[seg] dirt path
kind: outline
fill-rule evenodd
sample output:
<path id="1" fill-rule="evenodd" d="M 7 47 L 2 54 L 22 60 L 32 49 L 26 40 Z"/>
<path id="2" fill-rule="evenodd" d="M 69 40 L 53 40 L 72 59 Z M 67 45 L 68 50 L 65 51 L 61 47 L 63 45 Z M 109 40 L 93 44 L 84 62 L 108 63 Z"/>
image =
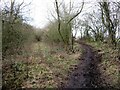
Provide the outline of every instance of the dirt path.
<path id="1" fill-rule="evenodd" d="M 90 46 L 83 43 L 79 43 L 82 45 L 83 50 L 82 57 L 80 59 L 80 64 L 79 62 L 78 66 L 76 66 L 75 70 L 71 73 L 70 74 L 68 81 L 68 83 L 62 87 L 73 88 L 92 88 L 101 87 L 100 81 L 100 77 L 99 68 L 98 70 L 97 66 L 101 58 L 98 54 L 98 51 L 94 51 L 94 49 Z"/>

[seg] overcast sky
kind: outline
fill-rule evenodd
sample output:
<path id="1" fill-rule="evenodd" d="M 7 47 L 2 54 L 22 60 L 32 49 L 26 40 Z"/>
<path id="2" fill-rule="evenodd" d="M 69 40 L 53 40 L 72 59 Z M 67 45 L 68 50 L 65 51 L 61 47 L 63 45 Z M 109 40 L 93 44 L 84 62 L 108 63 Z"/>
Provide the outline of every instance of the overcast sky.
<path id="1" fill-rule="evenodd" d="M 30 16 L 31 17 L 33 18 L 32 22 L 30 22 L 31 24 L 37 27 L 43 28 L 48 22 L 49 21 L 48 18 L 50 18 L 50 11 L 54 10 L 54 0 L 33 0 L 32 3 L 31 7 L 32 5 Z M 66 3 L 70 1 L 71 0 L 65 0 Z M 25 0 L 29 2 L 31 0 Z M 77 0 L 75 1 L 79 1 L 81 0 Z"/>
<path id="2" fill-rule="evenodd" d="M 26 15 L 32 19 L 28 22 L 32 25 L 40 28 L 46 27 L 44 26 L 47 25 L 48 21 L 48 18 L 50 18 L 50 12 L 48 11 L 52 11 L 54 7 L 54 3 L 53 5 L 54 0 L 25 0 L 24 1 L 26 5 L 27 3 L 32 2 L 30 6 L 27 8 L 30 8 L 30 12 Z M 87 4 L 86 6 L 85 4 L 84 11 L 86 11 L 90 12 L 91 11 L 89 7 L 93 6 L 91 7 L 93 7 L 94 10 L 95 8 L 94 7 L 94 3 L 93 5 L 91 3 L 96 1 L 94 0 L 84 0 Z M 73 0 L 74 2 L 78 4 L 78 3 L 84 1 L 82 0 Z M 67 3 L 71 0 L 63 0 Z M 21 2 L 22 1 L 24 0 L 22 0 L 15 0 Z M 120 0 L 111 0 L 114 1 L 120 1 Z M 10 1 L 8 0 L 2 0 L 5 1 Z M 59 1 L 61 0 L 57 0 Z"/>
<path id="3" fill-rule="evenodd" d="M 31 24 L 37 27 L 43 28 L 47 23 L 48 22 L 47 17 L 48 19 L 48 9 L 52 8 L 52 4 L 54 3 L 50 2 L 54 0 L 33 0 L 32 2 L 32 6 L 31 10 L 30 17 L 34 19 L 32 20 Z"/>
<path id="4" fill-rule="evenodd" d="M 54 8 L 54 3 L 53 5 L 54 0 L 34 0 L 32 1 L 31 10 L 30 16 L 33 20 L 29 23 L 37 27 L 42 28 L 48 23 L 48 18 L 50 18 L 50 10 L 51 12 Z M 82 2 L 82 0 L 74 0 L 75 3 Z M 89 3 L 93 1 L 94 0 L 89 0 L 90 1 L 88 2 L 89 1 L 87 0 L 83 0 L 87 2 L 88 4 Z M 66 4 L 67 3 L 71 0 L 65 0 Z M 30 2 L 32 0 L 25 0 L 26 2 Z"/>

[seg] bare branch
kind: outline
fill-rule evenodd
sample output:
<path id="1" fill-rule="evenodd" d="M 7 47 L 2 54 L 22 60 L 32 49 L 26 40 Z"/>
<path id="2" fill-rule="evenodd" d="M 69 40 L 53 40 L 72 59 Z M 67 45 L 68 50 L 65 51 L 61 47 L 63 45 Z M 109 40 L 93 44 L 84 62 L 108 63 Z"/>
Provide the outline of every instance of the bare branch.
<path id="1" fill-rule="evenodd" d="M 84 2 L 83 0 L 82 6 L 80 10 L 81 11 L 77 11 L 79 12 L 73 16 L 67 23 L 68 24 L 81 13 L 83 9 L 84 3 Z"/>

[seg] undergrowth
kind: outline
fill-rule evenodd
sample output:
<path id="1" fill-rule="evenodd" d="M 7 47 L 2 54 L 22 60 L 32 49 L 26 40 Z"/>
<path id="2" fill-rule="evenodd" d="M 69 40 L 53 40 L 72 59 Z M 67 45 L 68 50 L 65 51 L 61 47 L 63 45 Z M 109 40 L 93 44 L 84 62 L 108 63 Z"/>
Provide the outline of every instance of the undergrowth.
<path id="1" fill-rule="evenodd" d="M 119 57 L 118 53 L 119 54 L 118 48 L 114 48 L 110 47 L 107 43 L 105 44 L 106 43 L 96 42 L 90 42 L 87 44 L 93 45 L 91 46 L 96 47 L 94 48 L 100 52 L 97 53 L 102 55 L 102 59 L 100 64 L 99 65 L 100 70 L 101 72 L 101 76 L 104 82 L 103 85 L 105 87 L 109 87 L 120 88 L 119 84 L 120 85 L 119 79 L 120 81 L 120 74 L 119 72 L 120 68 L 119 70 L 120 64 Z"/>

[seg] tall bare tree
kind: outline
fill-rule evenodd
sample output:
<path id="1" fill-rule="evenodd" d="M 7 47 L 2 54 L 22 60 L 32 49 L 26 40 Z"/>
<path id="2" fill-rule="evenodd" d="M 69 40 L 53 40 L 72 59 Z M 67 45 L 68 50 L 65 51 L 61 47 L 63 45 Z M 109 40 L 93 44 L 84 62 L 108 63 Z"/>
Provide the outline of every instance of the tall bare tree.
<path id="1" fill-rule="evenodd" d="M 55 5 L 56 5 L 57 20 L 58 19 L 58 31 L 59 31 L 59 33 L 64 43 L 65 43 L 64 37 L 62 36 L 62 33 L 61 33 L 61 20 L 62 20 L 61 17 L 64 18 L 64 21 L 66 25 L 66 27 L 70 27 L 69 29 L 71 29 L 69 30 L 71 34 L 69 35 L 69 43 L 66 43 L 71 45 L 71 48 L 73 50 L 74 39 L 73 39 L 72 25 L 71 22 L 82 12 L 83 9 L 83 6 L 84 6 L 84 1 L 82 2 L 82 6 L 79 7 L 79 9 L 77 10 L 77 12 L 74 12 L 74 13 L 72 11 L 74 7 L 73 7 L 73 5 L 71 1 L 69 2 L 69 9 L 66 9 L 67 6 L 65 6 L 65 3 L 61 3 L 63 7 L 62 9 L 63 9 L 63 12 L 60 11 L 60 7 L 59 8 L 58 1 L 57 0 L 55 0 Z M 61 13 L 63 13 L 63 16 L 60 16 L 60 13 L 62 15 Z"/>
<path id="2" fill-rule="evenodd" d="M 56 9 L 58 21 L 58 31 L 64 43 L 65 43 L 65 42 L 60 30 L 61 28 L 59 27 L 61 27 L 60 14 L 59 9 L 58 2 L 59 1 L 55 0 Z"/>
<path id="3" fill-rule="evenodd" d="M 102 21 L 104 25 L 108 31 L 109 35 L 109 37 L 111 44 L 116 45 L 116 39 L 115 41 L 116 36 L 115 38 L 116 34 L 116 32 L 115 23 L 114 25 L 112 18 L 111 20 L 111 16 L 110 13 L 111 15 L 110 6 L 110 2 L 107 1 L 107 2 L 103 0 L 102 2 L 99 2 L 101 9 L 102 17 Z"/>

